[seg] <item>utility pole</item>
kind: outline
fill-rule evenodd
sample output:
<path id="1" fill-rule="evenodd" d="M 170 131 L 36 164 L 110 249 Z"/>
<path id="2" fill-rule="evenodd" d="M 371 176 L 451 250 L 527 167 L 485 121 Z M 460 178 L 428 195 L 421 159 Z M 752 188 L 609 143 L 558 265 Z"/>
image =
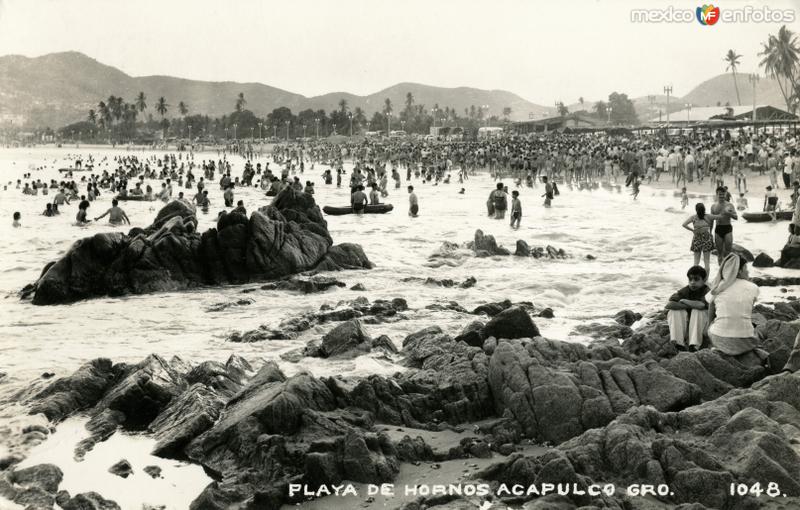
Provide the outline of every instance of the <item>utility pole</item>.
<path id="1" fill-rule="evenodd" d="M 760 79 L 760 76 L 756 73 L 752 73 L 754 74 L 750 74 L 748 78 L 752 85 L 753 91 L 753 107 L 752 116 L 753 130 L 755 134 L 756 128 L 757 107 L 756 100 L 756 85 Z"/>
<path id="2" fill-rule="evenodd" d="M 667 98 L 666 113 L 666 117 L 667 127 L 671 126 L 670 125 L 670 120 L 669 116 L 670 112 L 669 107 L 670 100 L 670 96 L 673 90 L 673 88 L 670 84 L 670 86 L 665 86 L 664 89 L 664 93 L 666 94 Z"/>

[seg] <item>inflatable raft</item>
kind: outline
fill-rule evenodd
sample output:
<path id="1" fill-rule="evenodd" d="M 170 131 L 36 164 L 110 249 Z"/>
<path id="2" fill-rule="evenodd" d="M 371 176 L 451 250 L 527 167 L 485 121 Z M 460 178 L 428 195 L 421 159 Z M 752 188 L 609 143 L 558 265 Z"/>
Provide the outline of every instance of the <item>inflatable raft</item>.
<path id="1" fill-rule="evenodd" d="M 155 198 L 148 199 L 145 195 L 133 195 L 129 194 L 125 196 L 117 195 L 115 198 L 120 201 L 155 201 Z"/>
<path id="2" fill-rule="evenodd" d="M 378 204 L 376 205 L 366 205 L 364 212 L 366 214 L 383 214 L 393 210 L 393 204 Z M 322 210 L 329 215 L 339 215 L 354 214 L 353 210 L 351 206 L 340 207 L 326 206 Z"/>
<path id="3" fill-rule="evenodd" d="M 769 212 L 746 212 L 741 215 L 745 221 L 750 222 L 769 222 L 773 220 Z M 776 215 L 778 220 L 791 220 L 793 215 L 793 211 L 789 210 L 790 211 L 778 211 Z"/>

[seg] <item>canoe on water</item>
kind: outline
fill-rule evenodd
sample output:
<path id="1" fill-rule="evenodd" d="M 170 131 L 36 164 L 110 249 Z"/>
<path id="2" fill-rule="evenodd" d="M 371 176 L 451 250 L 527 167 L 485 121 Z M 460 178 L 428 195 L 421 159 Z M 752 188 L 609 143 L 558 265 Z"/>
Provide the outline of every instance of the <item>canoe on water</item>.
<path id="1" fill-rule="evenodd" d="M 130 194 L 126 196 L 121 196 L 119 195 L 115 197 L 117 200 L 122 201 L 153 201 L 156 199 L 154 198 L 147 199 L 144 195 L 130 195 Z"/>
<path id="2" fill-rule="evenodd" d="M 745 221 L 750 222 L 768 222 L 772 221 L 772 216 L 767 212 L 746 212 L 741 215 Z M 790 211 L 778 211 L 776 215 L 778 220 L 791 220 L 793 215 L 793 211 L 789 210 Z"/>
<path id="3" fill-rule="evenodd" d="M 393 204 L 378 204 L 376 205 L 367 205 L 364 211 L 365 214 L 383 214 L 393 210 Z M 351 206 L 338 207 L 330 206 L 324 206 L 323 211 L 329 215 L 340 215 L 353 214 L 353 210 Z"/>
<path id="4" fill-rule="evenodd" d="M 61 168 L 60 167 L 59 172 L 69 173 L 67 172 L 88 172 L 92 170 L 91 166 L 86 168 Z"/>

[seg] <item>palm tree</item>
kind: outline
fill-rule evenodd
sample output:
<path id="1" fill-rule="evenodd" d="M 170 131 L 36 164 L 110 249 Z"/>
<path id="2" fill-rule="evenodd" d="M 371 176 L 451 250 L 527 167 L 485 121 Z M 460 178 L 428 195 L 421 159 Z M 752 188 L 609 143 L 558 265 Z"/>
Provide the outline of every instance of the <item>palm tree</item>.
<path id="1" fill-rule="evenodd" d="M 185 117 L 188 113 L 189 111 L 188 106 L 184 101 L 180 101 L 178 105 L 178 108 L 181 115 Z"/>
<path id="2" fill-rule="evenodd" d="M 507 106 L 503 108 L 503 115 L 505 119 L 505 121 L 508 121 L 510 116 L 512 112 L 512 108 Z"/>
<path id="3" fill-rule="evenodd" d="M 243 92 L 240 92 L 237 98 L 235 105 L 235 109 L 238 113 L 239 112 L 243 111 L 244 107 L 247 103 L 244 96 Z"/>
<path id="4" fill-rule="evenodd" d="M 731 70 L 734 82 L 737 97 L 737 101 L 740 107 L 741 106 L 740 93 L 739 95 L 738 83 L 736 79 L 736 70 L 739 64 L 739 60 L 742 56 L 738 54 L 732 49 L 729 49 L 724 58 L 724 61 L 727 62 L 726 71 L 729 69 Z"/>
<path id="5" fill-rule="evenodd" d="M 110 123 L 111 118 L 111 114 L 110 110 L 108 106 L 105 102 L 101 101 L 98 104 L 98 110 L 100 117 L 100 124 L 104 127 Z"/>
<path id="6" fill-rule="evenodd" d="M 764 57 L 760 63 L 768 75 L 776 79 L 788 109 L 793 112 L 798 86 L 796 82 L 800 52 L 795 34 L 783 25 L 776 36 L 771 34 L 767 43 L 763 43 L 763 50 L 758 55 Z"/>
<path id="7" fill-rule="evenodd" d="M 361 126 L 367 121 L 366 116 L 364 112 L 360 107 L 356 107 L 354 110 L 354 114 L 353 119 L 356 124 L 360 127 Z"/>
<path id="8" fill-rule="evenodd" d="M 345 114 L 348 110 L 348 103 L 346 99 L 342 98 L 339 102 L 338 105 L 341 113 Z"/>
<path id="9" fill-rule="evenodd" d="M 88 115 L 88 121 L 94 124 L 98 123 L 97 122 L 97 117 L 96 113 L 94 109 L 90 109 Z"/>
<path id="10" fill-rule="evenodd" d="M 393 111 L 392 104 L 391 100 L 388 98 L 386 98 L 384 104 L 384 114 L 388 116 L 390 116 L 391 115 Z"/>
<path id="11" fill-rule="evenodd" d="M 136 99 L 135 100 L 135 104 L 138 109 L 140 113 L 143 113 L 147 107 L 146 101 L 146 97 L 143 91 L 140 91 Z"/>
<path id="12" fill-rule="evenodd" d="M 162 118 L 162 127 L 164 134 L 165 139 L 166 137 L 166 131 L 168 124 L 165 118 L 169 106 L 166 102 L 165 98 L 162 96 L 157 100 L 156 110 Z"/>

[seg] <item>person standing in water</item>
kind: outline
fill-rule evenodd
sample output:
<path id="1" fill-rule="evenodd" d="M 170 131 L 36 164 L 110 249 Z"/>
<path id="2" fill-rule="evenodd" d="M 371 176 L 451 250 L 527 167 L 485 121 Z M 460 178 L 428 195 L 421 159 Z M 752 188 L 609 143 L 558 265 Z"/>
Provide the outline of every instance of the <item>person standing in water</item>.
<path id="1" fill-rule="evenodd" d="M 551 207 L 551 202 L 554 196 L 553 191 L 553 185 L 549 182 L 547 176 L 542 176 L 542 180 L 545 184 L 545 193 L 541 196 L 545 197 L 544 206 L 547 207 Z"/>
<path id="2" fill-rule="evenodd" d="M 521 206 L 521 202 L 518 197 L 519 197 L 519 193 L 516 189 L 512 193 L 511 223 L 510 224 L 513 229 L 518 229 L 520 225 L 522 212 Z"/>
<path id="3" fill-rule="evenodd" d="M 12 225 L 14 228 L 18 228 L 22 226 L 21 221 L 21 213 L 17 211 L 13 213 L 13 221 Z"/>
<path id="4" fill-rule="evenodd" d="M 130 224 L 130 221 L 126 214 L 118 205 L 118 201 L 114 198 L 112 201 L 112 207 L 100 216 L 94 219 L 94 221 L 97 221 L 108 215 L 110 224 L 117 225 L 125 223 Z"/>
<path id="5" fill-rule="evenodd" d="M 718 253 L 718 262 L 721 263 L 725 256 L 732 252 L 733 239 L 731 219 L 738 220 L 738 216 L 734 207 L 731 203 L 726 200 L 726 191 L 724 187 L 717 187 L 717 201 L 711 207 L 711 214 L 716 216 L 715 237 L 715 243 Z"/>
<path id="6" fill-rule="evenodd" d="M 417 217 L 419 210 L 418 199 L 414 191 L 414 186 L 408 186 L 409 200 L 409 216 L 413 217 Z"/>

